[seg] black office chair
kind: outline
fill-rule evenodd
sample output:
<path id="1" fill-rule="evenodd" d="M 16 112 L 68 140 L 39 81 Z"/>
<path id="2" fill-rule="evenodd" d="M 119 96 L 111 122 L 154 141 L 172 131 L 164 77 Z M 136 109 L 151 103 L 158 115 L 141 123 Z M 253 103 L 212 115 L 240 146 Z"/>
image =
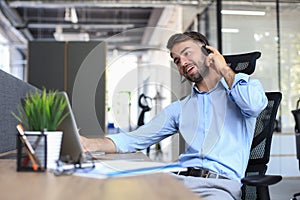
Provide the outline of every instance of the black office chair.
<path id="1" fill-rule="evenodd" d="M 296 110 L 293 110 L 291 111 L 294 117 L 295 121 L 295 129 L 296 145 L 297 157 L 299 164 L 298 163 L 299 167 L 299 171 L 300 169 L 300 110 L 299 106 L 300 102 L 300 98 L 297 102 Z M 300 192 L 294 194 L 292 199 L 295 200 L 300 196 Z"/>
<path id="2" fill-rule="evenodd" d="M 137 125 L 139 126 L 137 127 L 143 126 L 144 124 L 145 113 L 150 111 L 152 108 L 152 98 L 148 96 L 144 95 L 146 94 L 141 94 L 139 97 L 138 104 L 139 106 L 142 110 L 139 116 Z M 146 150 L 146 155 L 149 156 L 150 154 L 150 148 L 149 146 Z M 159 144 L 158 142 L 157 146 Z"/>
<path id="3" fill-rule="evenodd" d="M 242 190 L 242 199 L 259 199 L 268 200 L 270 199 L 269 190 L 268 186 L 275 184 L 282 180 L 282 176 L 278 175 L 265 175 L 270 156 L 270 151 L 272 138 L 274 130 L 274 126 L 278 109 L 283 95 L 279 92 L 265 92 L 268 99 L 268 104 L 266 108 L 261 112 L 257 119 L 255 130 L 254 137 L 251 148 L 250 157 L 245 175 L 245 176 L 242 180 L 243 185 Z"/>
<path id="4" fill-rule="evenodd" d="M 242 72 L 246 74 L 251 75 L 255 70 L 256 64 L 256 60 L 261 57 L 261 53 L 257 51 L 254 51 L 254 52 L 238 54 L 230 55 L 224 55 L 224 57 L 227 63 L 235 72 L 236 73 Z"/>
<path id="5" fill-rule="evenodd" d="M 266 108 L 261 112 L 257 119 L 254 137 L 251 148 L 250 157 L 245 175 L 245 178 L 242 179 L 243 186 L 242 187 L 242 199 L 261 199 L 265 200 L 270 199 L 269 191 L 268 186 L 280 182 L 283 176 L 265 175 L 267 168 L 267 163 L 269 162 L 271 142 L 275 124 L 277 111 L 282 98 L 282 94 L 278 92 L 267 92 L 266 95 L 268 99 L 268 104 Z M 228 65 L 237 73 L 242 72 L 251 75 L 255 70 L 256 64 L 256 60 L 262 56 L 260 52 L 255 51 L 249 53 L 230 55 L 225 55 L 224 57 Z"/>

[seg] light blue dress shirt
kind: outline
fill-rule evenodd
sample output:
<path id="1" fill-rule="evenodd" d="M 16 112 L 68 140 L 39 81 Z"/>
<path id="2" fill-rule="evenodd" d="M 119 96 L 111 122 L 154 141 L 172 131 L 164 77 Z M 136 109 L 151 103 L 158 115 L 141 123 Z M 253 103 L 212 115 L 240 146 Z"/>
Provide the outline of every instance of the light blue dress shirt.
<path id="1" fill-rule="evenodd" d="M 235 75 L 235 79 L 231 90 L 229 89 L 224 79 L 221 79 L 211 91 L 207 92 L 200 92 L 194 85 L 191 94 L 184 99 L 173 103 L 168 106 L 148 123 L 136 130 L 131 132 L 123 132 L 118 134 L 106 136 L 113 140 L 116 145 L 118 152 L 133 152 L 139 149 L 144 149 L 151 145 L 156 143 L 165 138 L 176 133 L 180 133 L 186 142 L 186 149 L 184 153 L 179 156 L 179 163 L 185 167 L 202 167 L 239 181 L 244 175 L 246 169 L 255 127 L 256 118 L 259 114 L 267 105 L 267 99 L 264 91 L 258 80 L 252 79 L 246 74 L 240 73 Z"/>

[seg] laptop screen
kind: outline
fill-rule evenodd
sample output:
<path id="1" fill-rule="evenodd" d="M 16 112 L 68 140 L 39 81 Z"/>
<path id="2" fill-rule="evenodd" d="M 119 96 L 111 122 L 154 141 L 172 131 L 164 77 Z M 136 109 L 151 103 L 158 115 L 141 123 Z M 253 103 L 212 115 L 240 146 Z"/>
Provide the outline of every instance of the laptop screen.
<path id="1" fill-rule="evenodd" d="M 76 124 L 75 118 L 73 113 L 72 110 L 69 99 L 66 92 L 58 92 L 56 95 L 64 96 L 67 102 L 66 112 L 69 112 L 69 114 L 58 128 L 58 130 L 63 131 L 63 135 L 61 147 L 60 160 L 61 160 L 68 163 L 82 163 L 84 160 L 84 153 L 83 148 L 80 141 L 80 137 L 77 125 Z"/>

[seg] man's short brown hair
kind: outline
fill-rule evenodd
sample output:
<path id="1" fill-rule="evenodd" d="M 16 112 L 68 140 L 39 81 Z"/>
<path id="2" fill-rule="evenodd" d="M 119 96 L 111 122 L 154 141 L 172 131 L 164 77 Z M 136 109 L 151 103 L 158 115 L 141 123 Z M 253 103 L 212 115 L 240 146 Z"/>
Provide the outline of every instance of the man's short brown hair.
<path id="1" fill-rule="evenodd" d="M 171 50 L 175 44 L 189 40 L 192 40 L 200 42 L 204 44 L 205 45 L 209 45 L 208 41 L 206 37 L 200 33 L 198 32 L 192 31 L 190 32 L 178 33 L 171 36 L 168 41 L 167 46 L 168 49 Z"/>

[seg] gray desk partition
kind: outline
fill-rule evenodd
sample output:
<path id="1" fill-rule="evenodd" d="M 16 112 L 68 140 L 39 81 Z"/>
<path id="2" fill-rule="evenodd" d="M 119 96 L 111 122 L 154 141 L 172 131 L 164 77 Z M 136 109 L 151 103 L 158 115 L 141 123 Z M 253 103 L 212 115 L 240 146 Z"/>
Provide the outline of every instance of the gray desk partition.
<path id="1" fill-rule="evenodd" d="M 44 88 L 66 91 L 69 97 L 78 126 L 81 130 L 81 134 L 91 136 L 95 136 L 104 133 L 106 125 L 105 117 L 106 109 L 105 99 L 106 93 L 106 77 L 105 73 L 106 65 L 106 54 L 107 48 L 106 43 L 97 41 L 81 42 L 69 41 L 71 42 L 43 41 L 29 41 L 28 56 L 28 82 L 33 85 L 39 88 L 46 87 Z"/>
<path id="2" fill-rule="evenodd" d="M 1 70 L 0 71 L 0 128 L 0 153 L 15 149 L 16 149 L 16 126 L 19 122 L 12 116 L 11 112 L 17 112 L 17 104 L 20 104 L 20 98 L 25 97 L 27 92 L 35 90 L 35 87 L 23 81 L 18 79 L 11 75 Z"/>

